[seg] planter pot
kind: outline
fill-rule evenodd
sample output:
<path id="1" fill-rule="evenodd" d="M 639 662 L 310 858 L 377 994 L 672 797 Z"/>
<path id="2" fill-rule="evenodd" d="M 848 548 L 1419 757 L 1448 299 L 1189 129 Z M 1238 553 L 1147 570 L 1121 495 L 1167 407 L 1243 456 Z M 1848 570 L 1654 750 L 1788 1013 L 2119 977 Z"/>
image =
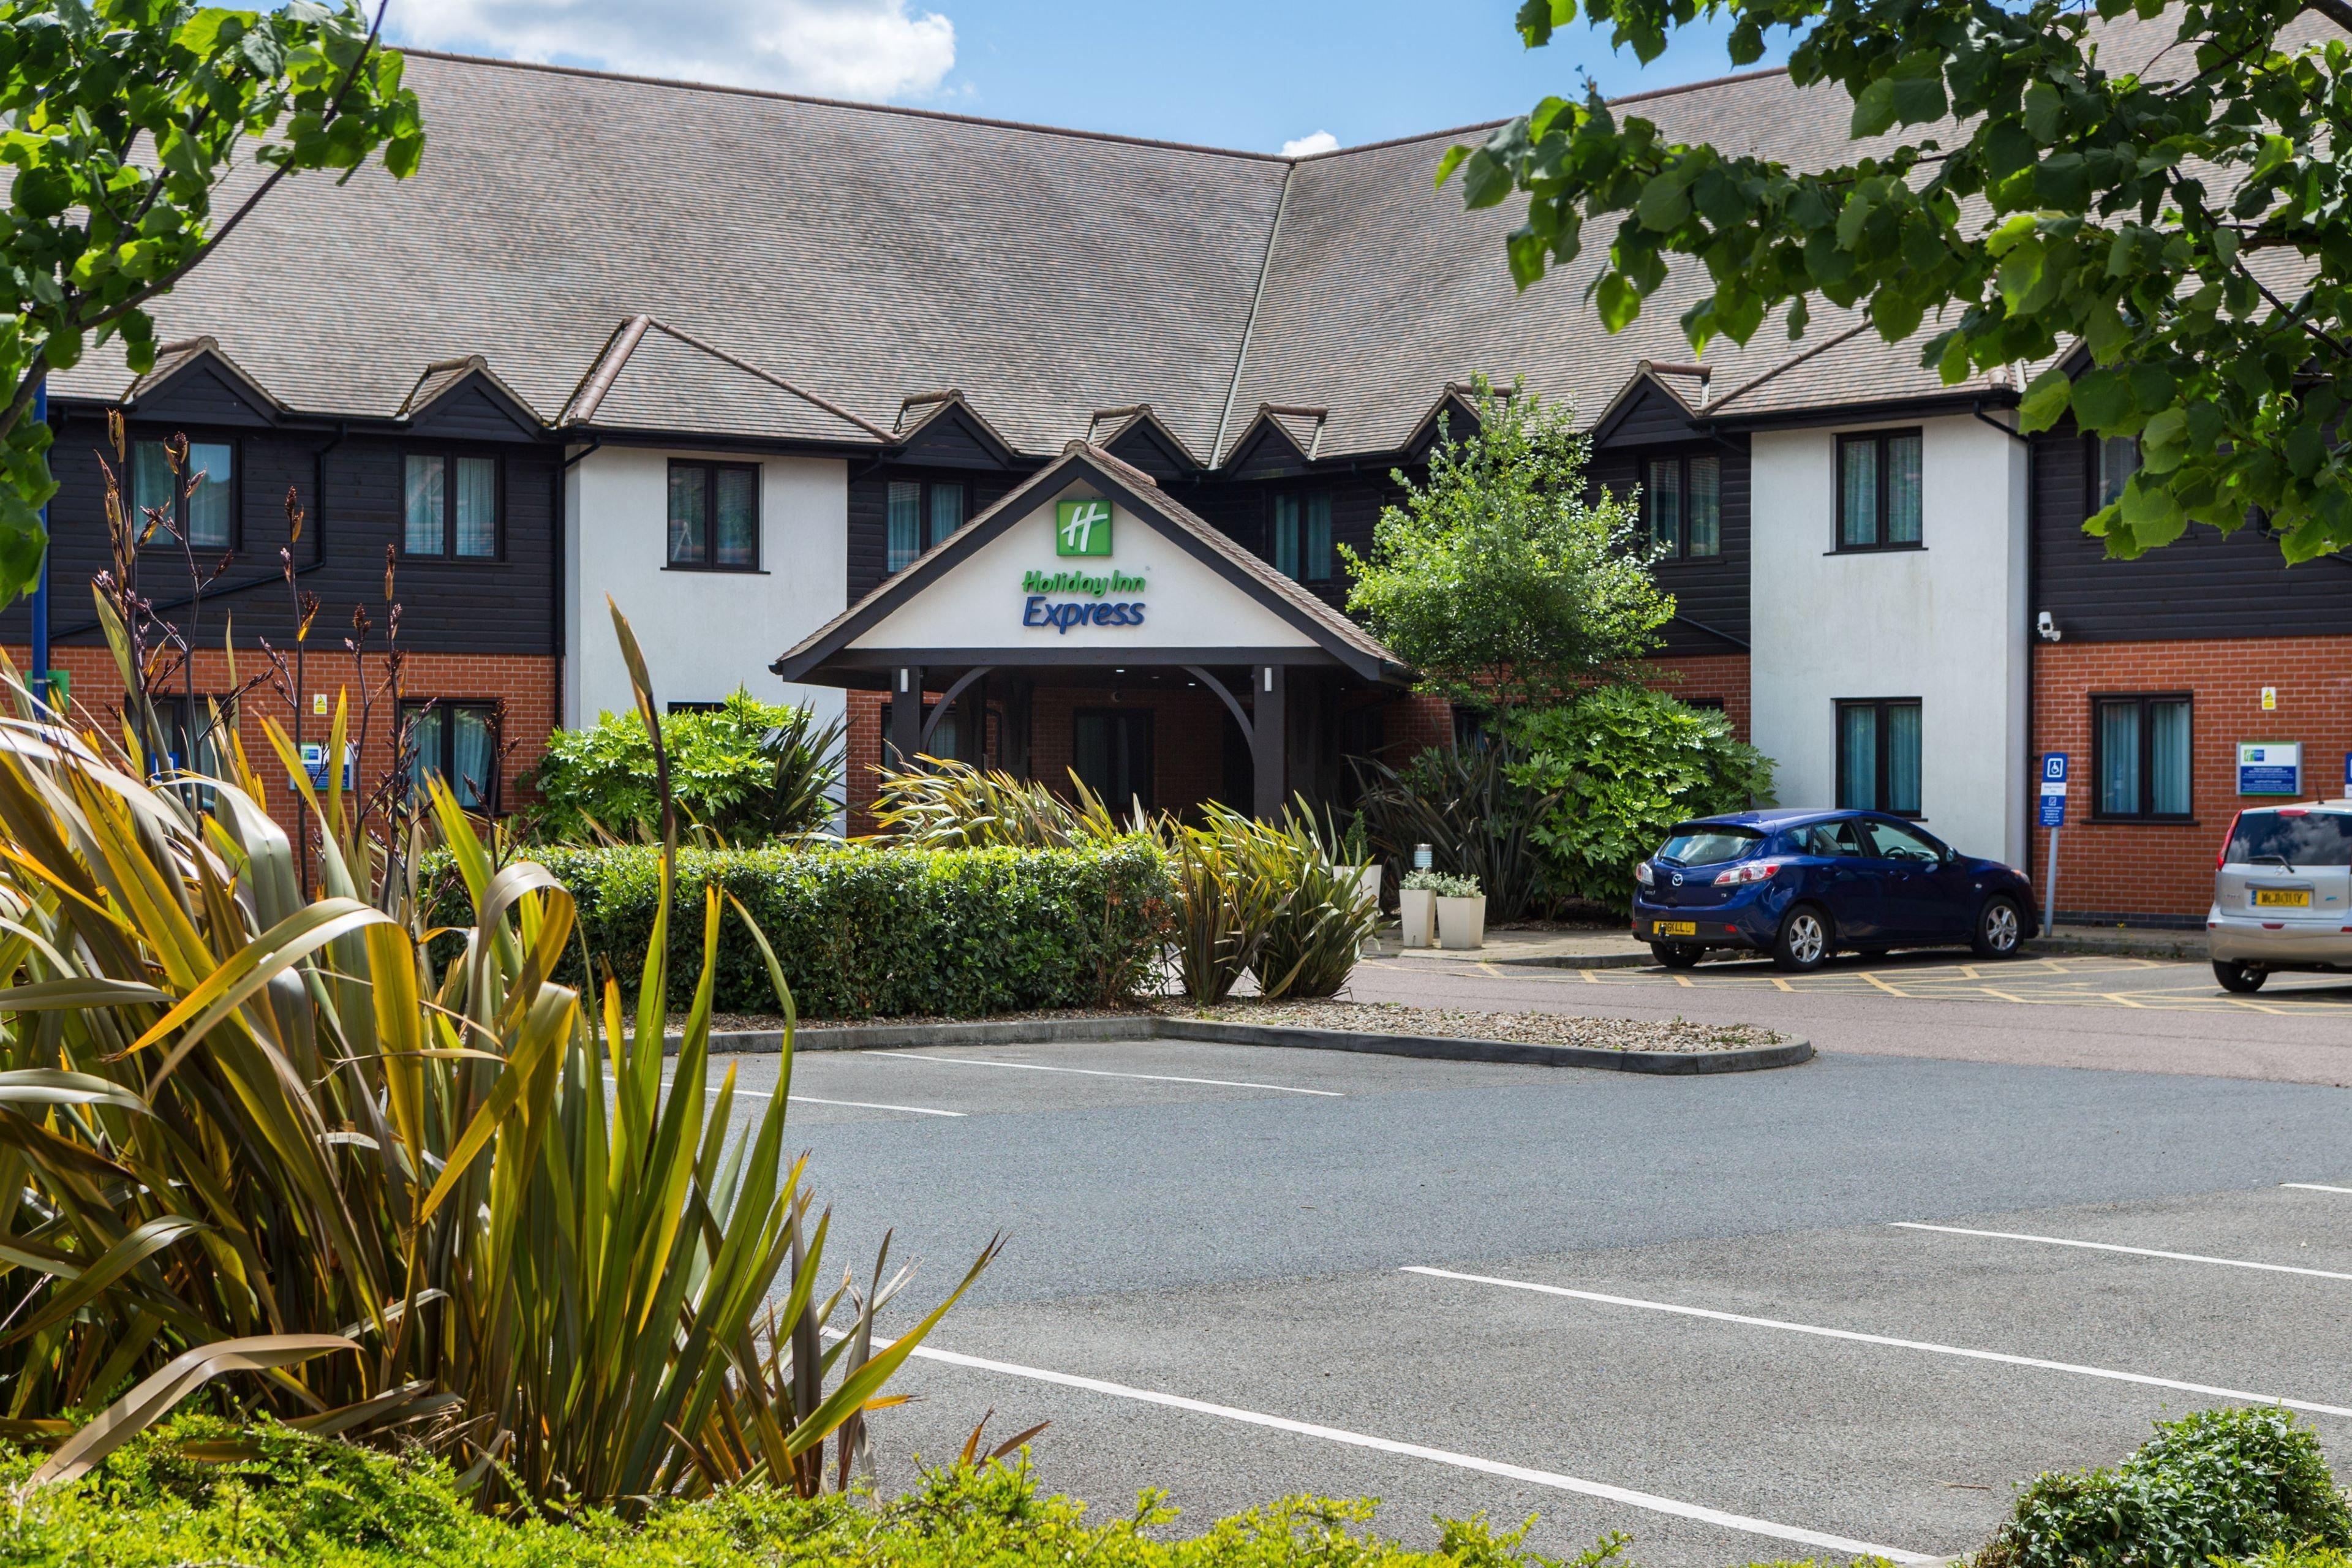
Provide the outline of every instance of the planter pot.
<path id="1" fill-rule="evenodd" d="M 1433 890 L 1407 889 L 1400 892 L 1401 942 L 1405 948 L 1426 948 L 1435 944 L 1435 910 L 1438 900 Z"/>
<path id="2" fill-rule="evenodd" d="M 1466 898 L 1434 898 L 1441 946 L 1451 951 L 1482 948 L 1486 898 L 1483 895 Z"/>
<path id="3" fill-rule="evenodd" d="M 1359 901 L 1369 900 L 1374 916 L 1373 925 L 1377 925 L 1377 917 L 1381 905 L 1381 892 L 1383 867 L 1375 862 L 1351 868 L 1356 874 Z M 1376 942 L 1369 933 L 1360 948 L 1360 957 L 1376 952 Z"/>

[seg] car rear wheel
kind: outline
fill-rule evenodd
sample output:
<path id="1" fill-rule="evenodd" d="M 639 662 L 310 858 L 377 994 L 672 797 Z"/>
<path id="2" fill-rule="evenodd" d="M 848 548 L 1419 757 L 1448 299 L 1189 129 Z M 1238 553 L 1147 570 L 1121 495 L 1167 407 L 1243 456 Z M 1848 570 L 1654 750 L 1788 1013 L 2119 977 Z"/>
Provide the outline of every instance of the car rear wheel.
<path id="1" fill-rule="evenodd" d="M 1801 903 L 1790 910 L 1780 922 L 1776 937 L 1772 954 L 1775 966 L 1785 971 L 1808 972 L 1819 969 L 1830 957 L 1833 950 L 1830 917 L 1819 907 Z"/>
<path id="2" fill-rule="evenodd" d="M 1985 902 L 1979 914 L 1972 939 L 1973 951 L 1979 956 L 1997 959 L 2013 958 L 2019 954 L 2022 937 L 2022 917 L 2016 900 L 2005 895 L 1996 895 Z"/>
<path id="3" fill-rule="evenodd" d="M 2236 961 L 2214 960 L 2212 968 L 2217 980 L 2224 990 L 2238 994 L 2250 994 L 2259 990 L 2268 978 L 2268 971 L 2261 967 Z"/>
<path id="4" fill-rule="evenodd" d="M 1654 942 L 1649 945 L 1658 963 L 1669 970 L 1685 970 L 1695 967 L 1701 960 L 1706 950 L 1700 944 L 1665 942 Z"/>

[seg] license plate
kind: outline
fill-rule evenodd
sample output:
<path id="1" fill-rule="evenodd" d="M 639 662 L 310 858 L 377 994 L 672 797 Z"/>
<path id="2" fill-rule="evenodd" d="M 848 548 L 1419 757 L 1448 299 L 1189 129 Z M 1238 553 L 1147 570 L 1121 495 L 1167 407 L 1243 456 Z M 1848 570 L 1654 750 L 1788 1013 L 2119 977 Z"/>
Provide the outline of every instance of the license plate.
<path id="1" fill-rule="evenodd" d="M 2252 895 L 2252 903 L 2259 908 L 2309 908 L 2311 904 L 2311 892 L 2307 889 L 2256 889 Z"/>
<path id="2" fill-rule="evenodd" d="M 1654 934 L 1660 937 L 1690 937 L 1696 935 L 1696 926 L 1695 921 L 1659 921 L 1654 924 Z"/>

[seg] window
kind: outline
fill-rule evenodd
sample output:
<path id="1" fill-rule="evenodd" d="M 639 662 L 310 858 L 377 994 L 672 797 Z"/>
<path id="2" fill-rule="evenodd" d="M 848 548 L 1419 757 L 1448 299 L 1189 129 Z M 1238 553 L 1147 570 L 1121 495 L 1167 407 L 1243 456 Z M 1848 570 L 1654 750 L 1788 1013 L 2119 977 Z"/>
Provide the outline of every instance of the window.
<path id="1" fill-rule="evenodd" d="M 1074 716 L 1074 770 L 1080 780 L 1116 815 L 1123 817 L 1134 801 L 1150 810 L 1153 803 L 1151 714 L 1148 710 L 1120 709 L 1113 710 L 1078 710 Z"/>
<path id="2" fill-rule="evenodd" d="M 1685 707 L 1698 710 L 1723 713 L 1727 712 L 1726 700 L 1719 696 L 1701 696 L 1697 697 L 1685 697 L 1680 700 Z"/>
<path id="3" fill-rule="evenodd" d="M 2187 821 L 2191 812 L 2191 700 L 2186 695 L 2134 696 L 2094 697 L 2094 773 L 2096 782 L 2095 815 L 2100 818 Z"/>
<path id="4" fill-rule="evenodd" d="M 1891 860 L 1935 865 L 1942 862 L 1946 850 L 1940 843 L 1921 831 L 1896 823 L 1871 821 L 1863 824 L 1878 858 Z"/>
<path id="5" fill-rule="evenodd" d="M 1843 809 L 1880 811 L 1898 816 L 1918 816 L 1921 811 L 1921 704 L 1917 699 L 1843 700 L 1837 703 L 1837 805 Z"/>
<path id="6" fill-rule="evenodd" d="M 1660 559 L 1708 558 L 1720 554 L 1720 458 L 1713 454 L 1650 459 L 1642 497 L 1647 536 Z"/>
<path id="7" fill-rule="evenodd" d="M 926 551 L 946 541 L 966 520 L 966 488 L 962 483 L 892 480 L 887 489 L 887 564 L 888 573 L 902 571 Z"/>
<path id="8" fill-rule="evenodd" d="M 205 551 L 235 549 L 235 447 L 229 443 L 190 441 L 177 488 L 185 489 L 192 480 L 194 488 L 184 495 L 177 494 L 166 441 L 141 440 L 132 447 L 131 505 L 140 511 L 158 508 L 166 513 L 172 530 L 192 548 Z"/>
<path id="9" fill-rule="evenodd" d="M 1328 492 L 1277 494 L 1273 500 L 1273 559 L 1277 571 L 1295 581 L 1322 583 L 1332 579 L 1334 556 L 1331 535 L 1331 500 Z"/>
<path id="10" fill-rule="evenodd" d="M 1824 858 L 1866 858 L 1871 852 L 1864 847 L 1859 824 L 1855 819 L 1846 818 L 1808 825 L 1796 830 L 1790 837 L 1796 852 Z"/>
<path id="11" fill-rule="evenodd" d="M 1845 436 L 1838 437 L 1838 551 L 1851 551 L 1919 547 L 1922 542 L 1922 435 L 1917 429 Z"/>
<path id="12" fill-rule="evenodd" d="M 672 568 L 753 572 L 759 566 L 759 465 L 672 461 L 668 468 L 667 564 Z"/>
<path id="13" fill-rule="evenodd" d="M 410 453 L 404 457 L 404 553 L 409 556 L 495 561 L 499 553 L 499 464 L 497 458 Z"/>
<path id="14" fill-rule="evenodd" d="M 1765 837 L 1754 828 L 1687 823 L 1672 830 L 1667 840 L 1655 855 L 1657 860 L 1687 867 L 1716 865 L 1738 860 L 1755 853 Z"/>
<path id="15" fill-rule="evenodd" d="M 2315 810 L 2299 807 L 2250 809 L 2239 815 L 2225 852 L 2225 862 L 2238 865 L 2276 860 L 2288 869 L 2352 866 L 2352 817 L 2336 811 Z"/>
<path id="16" fill-rule="evenodd" d="M 2121 499 L 2128 479 L 2142 466 L 2138 438 L 2131 437 L 2093 438 L 2094 458 L 2092 473 L 2095 489 L 2093 507 L 2101 510 Z"/>
<path id="17" fill-rule="evenodd" d="M 923 708 L 923 724 L 931 726 L 929 737 L 917 748 L 920 753 L 944 759 L 958 758 L 958 711 L 953 708 L 933 726 L 932 720 L 938 706 L 936 702 L 926 702 Z M 893 703 L 886 701 L 881 707 L 879 759 L 881 765 L 894 769 L 913 764 L 911 756 L 902 763 L 894 755 L 892 735 Z"/>
<path id="18" fill-rule="evenodd" d="M 446 781 L 461 806 L 470 810 L 495 810 L 498 787 L 497 715 L 494 704 L 438 702 L 403 704 L 403 720 L 414 724 L 411 780 L 421 795 L 428 780 L 436 775 Z"/>

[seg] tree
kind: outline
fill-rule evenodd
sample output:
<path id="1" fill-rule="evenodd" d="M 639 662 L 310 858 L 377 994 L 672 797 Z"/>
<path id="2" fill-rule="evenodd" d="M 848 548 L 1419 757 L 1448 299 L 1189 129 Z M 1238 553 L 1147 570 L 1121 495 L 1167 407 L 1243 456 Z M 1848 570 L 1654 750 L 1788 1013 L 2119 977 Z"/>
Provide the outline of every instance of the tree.
<path id="1" fill-rule="evenodd" d="M 1673 143 L 1648 119 L 1613 113 L 1590 86 L 1581 103 L 1552 98 L 1440 164 L 1440 184 L 1458 168 L 1472 208 L 1526 193 L 1527 218 L 1507 239 L 1508 262 L 1522 289 L 1581 254 L 1585 224 L 1616 220 L 1589 295 L 1611 331 L 1632 321 L 1676 261 L 1706 269 L 1706 291 L 1680 319 L 1695 350 L 1719 334 L 1744 344 L 1778 311 L 1792 341 L 1804 335 L 1816 300 L 1853 310 L 1890 344 L 1922 332 L 1920 361 L 1952 384 L 2000 364 L 2042 363 L 2019 410 L 2026 431 L 2048 428 L 2070 410 L 2087 431 L 2140 437 L 2145 468 L 2086 527 L 2126 558 L 2177 538 L 2192 520 L 2230 531 L 2259 517 L 2294 561 L 2352 546 L 2352 464 L 2341 434 L 2352 364 L 2352 174 L 2342 149 L 2352 142 L 2352 4 L 2340 0 L 1584 0 L 1582 14 L 1646 61 L 1700 16 L 1729 18 L 1732 60 L 1752 64 L 1776 28 L 1790 36 L 1792 81 L 1844 92 L 1856 156 L 1811 172 L 1707 145 Z M 1527 0 L 1517 24 L 1530 47 L 1577 18 L 1579 0 Z M 2139 18 L 2144 69 L 2111 68 L 2101 54 L 2126 16 Z M 2053 363 L 2080 345 L 2087 363 Z"/>
<path id="2" fill-rule="evenodd" d="M 36 581 L 44 547 L 37 510 L 57 489 L 45 458 L 50 432 L 28 414 L 45 375 L 74 366 L 90 346 L 119 336 L 134 374 L 154 364 L 153 323 L 144 310 L 227 238 L 285 177 L 301 171 L 357 171 L 378 148 L 395 178 L 417 168 L 424 139 L 416 99 L 401 85 L 402 57 L 379 46 L 376 27 L 352 0 L 334 7 L 305 0 L 266 13 L 201 7 L 173 0 L 0 0 L 0 168 L 11 183 L 0 234 L 0 383 L 10 394 L 0 417 L 0 605 Z"/>
<path id="3" fill-rule="evenodd" d="M 1423 484 L 1397 473 L 1405 504 L 1386 508 L 1376 523 L 1370 559 L 1340 547 L 1353 581 L 1348 603 L 1400 657 L 1422 669 L 1423 689 L 1507 709 L 1558 697 L 1594 680 L 1619 676 L 1651 647 L 1675 605 L 1653 581 L 1632 506 L 1605 491 L 1588 500 L 1585 471 L 1590 442 L 1572 429 L 1572 411 L 1548 407 L 1522 390 L 1501 395 L 1482 384 L 1476 388 L 1476 427 L 1459 438 L 1444 427 Z"/>

